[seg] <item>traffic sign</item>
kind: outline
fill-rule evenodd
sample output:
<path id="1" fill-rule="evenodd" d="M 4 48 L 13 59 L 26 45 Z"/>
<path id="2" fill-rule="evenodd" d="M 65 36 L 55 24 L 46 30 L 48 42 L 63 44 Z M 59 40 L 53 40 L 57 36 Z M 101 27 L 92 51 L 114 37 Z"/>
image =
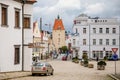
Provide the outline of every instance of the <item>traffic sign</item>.
<path id="1" fill-rule="evenodd" d="M 115 54 L 117 52 L 118 48 L 112 48 L 112 50 Z"/>
<path id="2" fill-rule="evenodd" d="M 118 55 L 117 54 L 113 54 L 112 58 L 113 56 L 113 60 L 117 60 L 118 59 Z"/>

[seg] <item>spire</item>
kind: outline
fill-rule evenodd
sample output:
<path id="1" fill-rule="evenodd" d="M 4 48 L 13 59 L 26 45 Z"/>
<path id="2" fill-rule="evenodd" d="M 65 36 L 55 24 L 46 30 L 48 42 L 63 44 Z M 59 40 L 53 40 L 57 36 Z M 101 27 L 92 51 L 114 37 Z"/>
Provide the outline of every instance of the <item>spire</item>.
<path id="1" fill-rule="evenodd" d="M 60 19 L 59 15 L 58 14 L 58 19 Z"/>

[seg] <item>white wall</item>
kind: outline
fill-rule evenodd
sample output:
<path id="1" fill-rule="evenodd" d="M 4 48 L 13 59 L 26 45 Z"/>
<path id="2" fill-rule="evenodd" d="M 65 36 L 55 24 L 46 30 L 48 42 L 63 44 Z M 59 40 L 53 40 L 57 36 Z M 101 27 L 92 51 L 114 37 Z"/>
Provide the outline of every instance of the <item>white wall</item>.
<path id="1" fill-rule="evenodd" d="M 20 60 L 20 64 L 16 65 L 14 65 L 14 45 L 21 45 L 21 41 L 22 41 L 21 37 L 22 37 L 21 33 L 21 29 L 17 29 L 13 28 L 15 27 L 14 19 L 15 19 L 14 15 L 15 9 L 13 8 L 16 8 L 21 9 L 21 5 L 18 3 L 11 0 L 7 1 L 8 0 L 0 0 L 0 3 L 2 3 L 8 5 L 8 27 L 2 27 L 1 24 L 1 18 L 0 19 L 0 38 L 1 36 L 0 43 L 0 64 L 1 72 L 12 71 L 16 71 L 21 70 L 21 62 Z M 0 12 L 1 10 L 1 4 L 0 5 Z M 20 49 L 20 55 L 21 53 L 21 47 Z M 23 23 L 20 23 L 20 27 L 21 25 Z M 1 16 L 1 15 L 0 13 L 0 18 Z M 21 22 L 21 17 L 20 20 Z"/>
<path id="2" fill-rule="evenodd" d="M 118 25 L 117 19 L 111 19 L 113 18 L 107 19 L 97 19 L 100 20 L 107 20 L 107 22 L 97 22 L 96 24 L 94 20 L 96 19 L 91 19 L 85 18 L 83 16 L 83 20 L 79 15 L 79 18 L 75 18 L 75 20 L 79 20 L 80 21 L 84 20 L 84 22 L 86 21 L 86 23 L 84 23 L 81 22 L 81 24 L 74 24 L 73 28 L 73 32 L 76 33 L 76 27 L 78 30 L 79 36 L 76 37 L 79 37 L 79 44 L 80 42 L 79 47 L 80 45 L 79 54 L 79 58 L 82 58 L 82 55 L 83 51 L 87 51 L 89 57 L 92 58 L 92 51 L 94 50 L 103 51 L 103 47 L 104 49 L 105 47 L 106 51 L 112 51 L 111 47 L 112 48 L 119 48 L 119 31 L 120 33 L 119 28 L 120 25 Z M 99 39 L 103 39 L 103 45 L 99 45 Z M 112 45 L 112 39 L 116 39 L 116 45 Z M 113 34 L 112 32 L 112 28 L 116 28 L 116 34 Z M 109 39 L 110 40 L 109 45 L 106 45 L 106 39 Z M 103 33 L 99 33 L 99 28 L 103 28 Z M 94 47 L 93 43 L 93 39 L 96 39 L 96 44 Z M 93 32 L 93 28 L 96 28 L 96 32 L 98 33 L 94 34 Z M 106 28 L 109 28 L 109 34 L 106 34 Z M 83 39 L 86 39 L 86 45 L 83 45 Z M 86 28 L 86 34 L 83 33 L 83 28 Z M 119 51 L 118 49 L 117 53 L 120 59 Z M 90 46 L 89 47 L 89 42 L 90 42 Z M 93 20 L 93 22 L 91 21 Z M 90 38 L 90 41 L 89 40 Z"/>
<path id="3" fill-rule="evenodd" d="M 0 72 L 16 71 L 21 71 L 22 67 L 21 64 L 22 66 L 22 27 L 21 29 L 22 25 L 22 7 L 21 3 L 15 2 L 17 1 L 9 0 L 0 0 L 0 4 L 1 3 L 7 5 L 8 5 L 8 27 L 2 27 L 1 24 L 1 13 L 0 16 Z M 28 14 L 30 14 L 31 16 L 31 27 L 30 29 L 26 29 L 25 32 L 25 44 L 31 43 L 32 41 L 32 31 L 33 25 L 32 16 L 32 5 L 28 5 L 30 4 L 26 5 L 27 10 L 26 8 L 25 11 L 26 9 L 25 13 Z M 32 60 L 32 50 L 30 47 L 29 49 L 27 45 L 24 50 L 25 50 L 25 67 L 24 65 L 25 69 L 23 70 L 31 70 L 30 67 L 32 62 L 31 58 Z M 14 45 L 20 45 L 20 64 L 14 65 Z M 16 29 L 14 28 L 15 26 L 15 8 L 21 9 L 20 10 L 20 29 Z M 1 11 L 1 4 L 0 5 L 0 13 Z"/>

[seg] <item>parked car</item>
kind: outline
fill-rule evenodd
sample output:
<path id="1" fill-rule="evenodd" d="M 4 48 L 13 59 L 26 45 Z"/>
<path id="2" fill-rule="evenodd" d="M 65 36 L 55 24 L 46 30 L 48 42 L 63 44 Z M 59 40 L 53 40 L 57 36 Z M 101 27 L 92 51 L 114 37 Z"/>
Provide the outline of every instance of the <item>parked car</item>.
<path id="1" fill-rule="evenodd" d="M 43 74 L 48 75 L 49 74 L 53 75 L 54 70 L 52 66 L 50 66 L 52 65 L 46 62 L 37 62 L 33 64 L 32 67 L 31 71 L 33 76 L 36 74 Z"/>
<path id="2" fill-rule="evenodd" d="M 65 54 L 62 58 L 63 61 L 66 61 L 67 59 L 67 55 Z"/>

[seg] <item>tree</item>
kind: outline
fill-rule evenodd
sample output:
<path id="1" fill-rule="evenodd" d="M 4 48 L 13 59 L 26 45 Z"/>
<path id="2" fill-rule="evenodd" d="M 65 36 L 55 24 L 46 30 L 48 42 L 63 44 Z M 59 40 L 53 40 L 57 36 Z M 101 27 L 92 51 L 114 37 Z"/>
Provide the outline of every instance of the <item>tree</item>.
<path id="1" fill-rule="evenodd" d="M 65 54 L 66 50 L 67 52 L 68 50 L 67 46 L 63 46 L 60 48 Z"/>

